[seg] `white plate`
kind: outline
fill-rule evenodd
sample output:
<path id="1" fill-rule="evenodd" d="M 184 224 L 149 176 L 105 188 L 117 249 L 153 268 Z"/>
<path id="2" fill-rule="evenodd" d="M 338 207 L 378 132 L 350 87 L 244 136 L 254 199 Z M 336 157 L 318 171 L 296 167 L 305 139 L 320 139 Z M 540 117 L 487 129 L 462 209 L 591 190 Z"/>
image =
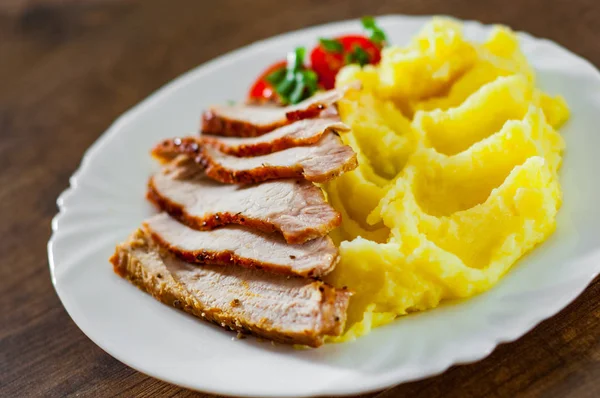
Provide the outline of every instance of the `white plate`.
<path id="1" fill-rule="evenodd" d="M 210 104 L 243 97 L 249 84 L 262 69 L 297 45 L 312 46 L 318 37 L 361 31 L 357 20 L 311 28 L 269 39 L 228 54 L 188 72 L 126 113 L 88 150 L 68 189 L 58 200 L 60 211 L 52 225 L 54 233 L 48 247 L 53 284 L 68 313 L 87 336 L 115 358 L 148 375 L 193 389 L 222 394 L 252 396 L 303 396 L 362 393 L 437 374 L 454 364 L 476 361 L 488 355 L 499 343 L 514 340 L 566 306 L 593 280 L 600 270 L 600 179 L 600 156 L 596 155 L 600 147 L 600 74 L 591 64 L 552 42 L 520 34 L 523 50 L 538 71 L 539 85 L 548 92 L 562 94 L 572 108 L 572 118 L 562 130 L 568 146 L 561 174 L 565 204 L 560 212 L 556 234 L 522 261 L 491 291 L 461 303 L 447 304 L 430 312 L 404 317 L 352 343 L 328 345 L 316 350 L 297 350 L 249 339 L 236 341 L 231 334 L 155 301 L 114 274 L 107 260 L 116 244 L 126 238 L 152 210 L 144 199 L 146 180 L 155 167 L 147 152 L 160 139 L 197 130 L 201 110 Z M 378 18 L 393 44 L 404 44 L 429 19 L 424 17 L 389 16 Z M 482 41 L 491 28 L 475 22 L 465 22 L 467 36 Z"/>

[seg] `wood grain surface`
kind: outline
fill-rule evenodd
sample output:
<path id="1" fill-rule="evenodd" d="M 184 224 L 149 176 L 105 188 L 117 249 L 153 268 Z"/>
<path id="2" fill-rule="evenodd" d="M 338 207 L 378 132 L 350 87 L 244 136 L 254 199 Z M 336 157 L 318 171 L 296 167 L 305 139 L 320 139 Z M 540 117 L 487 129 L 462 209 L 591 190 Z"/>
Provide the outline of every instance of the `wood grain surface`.
<path id="1" fill-rule="evenodd" d="M 498 0 L 330 1 L 320 0 L 118 1 L 2 0 L 0 4 L 0 257 L 0 397 L 210 396 L 185 390 L 138 373 L 110 357 L 83 335 L 67 315 L 53 290 L 48 270 L 46 243 L 50 235 L 50 220 L 56 212 L 55 198 L 65 189 L 84 152 L 117 116 L 175 77 L 193 67 L 240 46 L 287 31 L 336 20 L 390 13 L 423 14 L 446 14 L 487 23 L 499 22 L 556 41 L 600 66 L 600 0 Z M 600 282 L 596 281 L 570 306 L 517 341 L 500 346 L 487 359 L 475 364 L 456 366 L 440 376 L 363 396 L 368 397 L 600 397 Z"/>

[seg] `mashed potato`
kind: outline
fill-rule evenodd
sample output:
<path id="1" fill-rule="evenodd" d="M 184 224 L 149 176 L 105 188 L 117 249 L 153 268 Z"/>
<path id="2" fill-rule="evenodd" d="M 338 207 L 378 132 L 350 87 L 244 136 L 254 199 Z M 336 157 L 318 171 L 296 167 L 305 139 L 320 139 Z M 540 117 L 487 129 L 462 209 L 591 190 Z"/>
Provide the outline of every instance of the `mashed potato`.
<path id="1" fill-rule="evenodd" d="M 379 66 L 347 66 L 338 74 L 337 85 L 359 80 L 363 90 L 350 92 L 339 105 L 341 119 L 353 128 L 341 138 L 358 153 L 359 168 L 324 186 L 330 202 L 343 214 L 343 224 L 332 236 L 340 246 L 341 262 L 327 280 L 337 286 L 347 286 L 354 290 L 346 333 L 338 341 L 353 339 L 406 313 L 436 307 L 441 300 L 471 296 L 492 287 L 521 256 L 546 239 L 554 231 L 556 215 L 561 203 L 561 192 L 557 176 L 565 143 L 556 129 L 568 119 L 568 109 L 563 98 L 549 96 L 536 88 L 534 72 L 519 48 L 516 34 L 504 27 L 496 27 L 485 43 L 471 43 L 464 38 L 461 24 L 452 20 L 435 18 L 405 47 L 384 48 Z"/>

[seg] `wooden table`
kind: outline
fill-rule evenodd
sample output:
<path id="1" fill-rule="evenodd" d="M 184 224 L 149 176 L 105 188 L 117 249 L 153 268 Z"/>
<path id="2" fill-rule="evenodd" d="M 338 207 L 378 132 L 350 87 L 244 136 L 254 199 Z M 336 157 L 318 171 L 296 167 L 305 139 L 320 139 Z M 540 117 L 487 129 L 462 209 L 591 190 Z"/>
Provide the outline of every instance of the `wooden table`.
<path id="1" fill-rule="evenodd" d="M 545 0 L 505 0 L 323 1 L 298 0 L 292 1 L 176 1 L 2 0 L 0 7 L 0 252 L 2 260 L 0 271 L 0 397 L 38 396 L 191 396 L 197 394 L 154 379 L 135 371 L 113 359 L 84 336 L 66 314 L 50 283 L 45 246 L 50 234 L 50 220 L 56 211 L 55 198 L 64 190 L 83 153 L 117 116 L 182 72 L 240 46 L 293 29 L 370 14 L 402 13 L 413 14 L 450 14 L 461 18 L 503 23 L 556 41 L 600 66 L 600 2 L 596 0 L 549 1 Z M 600 397 L 600 282 L 596 281 L 581 297 L 554 318 L 543 323 L 517 342 L 502 345 L 488 358 L 476 364 L 454 367 L 440 376 L 394 388 L 368 397 Z"/>

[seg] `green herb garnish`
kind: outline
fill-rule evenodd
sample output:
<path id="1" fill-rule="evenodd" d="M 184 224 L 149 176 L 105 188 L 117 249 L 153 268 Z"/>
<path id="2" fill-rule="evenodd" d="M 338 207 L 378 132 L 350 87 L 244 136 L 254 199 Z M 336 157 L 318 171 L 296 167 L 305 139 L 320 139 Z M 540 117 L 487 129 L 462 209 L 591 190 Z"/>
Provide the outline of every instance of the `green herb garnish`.
<path id="1" fill-rule="evenodd" d="M 270 83 L 270 84 L 274 86 L 278 84 L 285 76 L 286 72 L 286 68 L 281 68 L 272 72 L 264 78 Z"/>
<path id="2" fill-rule="evenodd" d="M 360 65 L 361 67 L 370 63 L 370 55 L 361 47 L 355 44 L 351 52 L 345 54 L 345 64 L 351 64 L 356 63 Z"/>
<path id="3" fill-rule="evenodd" d="M 373 17 L 366 16 L 361 19 L 362 25 L 369 35 L 369 38 L 375 43 L 379 45 L 384 46 L 387 41 L 387 37 L 383 30 L 377 25 Z"/>
<path id="4" fill-rule="evenodd" d="M 334 39 L 320 38 L 319 41 L 322 47 L 327 51 L 333 53 L 343 53 L 344 49 L 343 45 L 342 44 L 339 40 Z"/>
<path id="5" fill-rule="evenodd" d="M 289 52 L 287 56 L 287 64 L 286 68 L 288 71 L 296 71 L 302 68 L 306 50 L 304 47 L 297 47 L 293 52 Z"/>
<path id="6" fill-rule="evenodd" d="M 296 104 L 313 95 L 317 90 L 317 76 L 315 72 L 304 67 L 305 48 L 299 47 L 292 52 L 288 53 L 286 67 L 277 70 L 271 73 L 265 78 L 274 88 L 283 104 Z"/>

